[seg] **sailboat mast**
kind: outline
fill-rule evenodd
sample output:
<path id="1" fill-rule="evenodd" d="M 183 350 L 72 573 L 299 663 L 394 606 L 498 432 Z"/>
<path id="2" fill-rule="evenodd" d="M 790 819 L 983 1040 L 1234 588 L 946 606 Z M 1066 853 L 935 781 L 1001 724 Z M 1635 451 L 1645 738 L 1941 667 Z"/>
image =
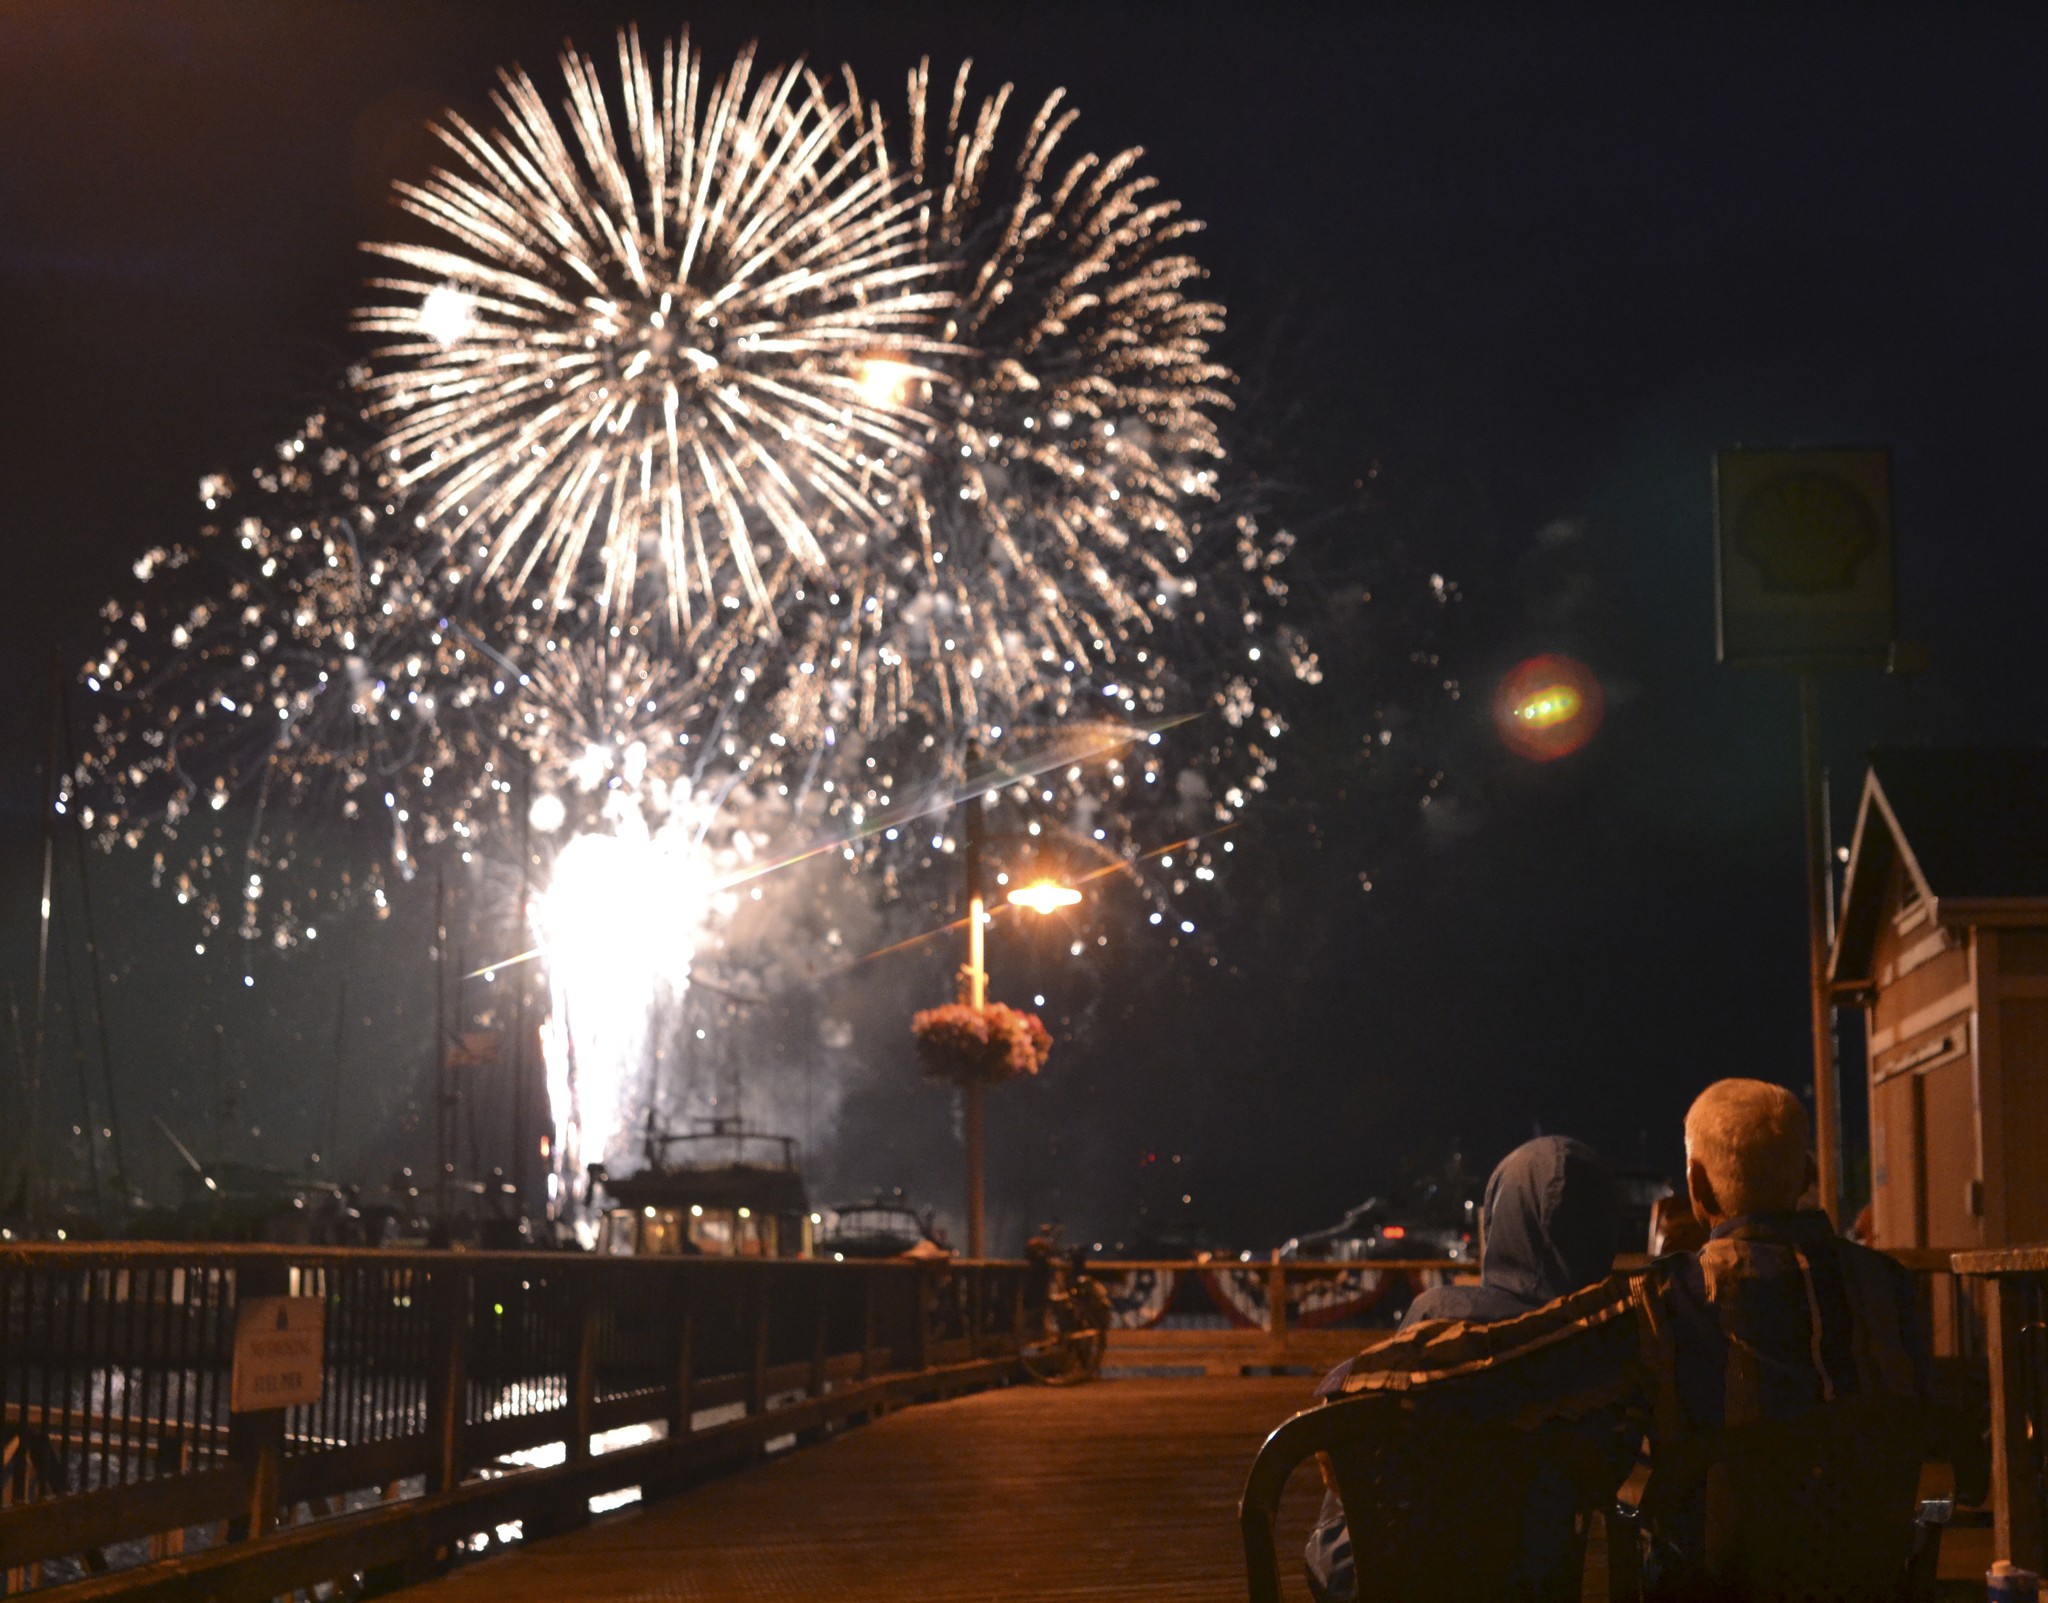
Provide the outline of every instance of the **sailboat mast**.
<path id="1" fill-rule="evenodd" d="M 43 1068 L 46 1043 L 50 937 L 52 920 L 56 821 L 57 775 L 61 711 L 61 657 L 53 651 L 50 658 L 47 697 L 47 732 L 42 809 L 42 864 L 33 1006 L 27 1070 L 27 1105 L 25 1121 L 24 1205 L 31 1228 L 40 1221 L 42 1210 L 40 1131 Z"/>

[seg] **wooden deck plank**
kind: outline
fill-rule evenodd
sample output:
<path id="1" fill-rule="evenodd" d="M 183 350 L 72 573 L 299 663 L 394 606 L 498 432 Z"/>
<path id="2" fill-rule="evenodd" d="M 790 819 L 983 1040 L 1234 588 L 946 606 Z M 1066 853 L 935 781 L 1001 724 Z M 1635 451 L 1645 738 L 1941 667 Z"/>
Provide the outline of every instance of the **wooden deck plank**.
<path id="1" fill-rule="evenodd" d="M 1235 1503 L 1252 1459 L 1268 1430 L 1307 1401 L 1301 1379 L 1105 1380 L 1065 1391 L 1019 1386 L 897 1412 L 845 1435 L 572 1535 L 531 1544 L 403 1594 L 413 1603 L 578 1603 L 704 1603 L 895 1599 L 1068 1603 L 1113 1597 L 1171 1603 L 1222 1603 L 1245 1596 Z M 1304 1530 L 1318 1489 L 1302 1474 L 1293 1489 L 1288 1531 Z"/>

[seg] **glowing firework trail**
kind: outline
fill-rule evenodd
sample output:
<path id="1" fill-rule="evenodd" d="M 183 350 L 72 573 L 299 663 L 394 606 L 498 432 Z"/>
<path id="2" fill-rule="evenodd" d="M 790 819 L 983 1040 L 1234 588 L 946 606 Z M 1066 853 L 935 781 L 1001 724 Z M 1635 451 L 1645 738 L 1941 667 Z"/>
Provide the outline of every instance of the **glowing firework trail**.
<path id="1" fill-rule="evenodd" d="M 488 134 L 451 113 L 439 132 L 459 166 L 400 189 L 401 205 L 451 239 L 443 246 L 371 245 L 406 271 L 376 282 L 400 299 L 360 311 L 358 327 L 397 338 L 380 351 L 373 387 L 409 484 L 428 487 L 428 515 L 489 541 L 488 576 L 503 572 L 517 591 L 544 573 L 555 609 L 582 589 L 589 554 L 605 612 L 631 608 L 647 564 L 660 579 L 671 623 L 686 621 L 694 593 L 708 604 L 770 601 L 754 541 L 770 530 L 801 565 L 819 567 L 831 521 L 862 530 L 876 525 L 925 429 L 920 409 L 873 386 L 877 362 L 918 374 L 939 346 L 929 324 L 946 300 L 917 254 L 915 197 L 900 193 L 873 134 L 798 65 L 754 77 L 751 50 L 710 85 L 686 38 L 651 61 L 632 32 L 620 38 L 624 149 L 596 63 L 570 50 L 561 59 L 569 95 L 559 123 L 528 76 L 506 72 L 493 98 L 504 126 Z"/>
<path id="2" fill-rule="evenodd" d="M 687 988 L 698 945 L 707 936 L 714 900 L 714 866 L 691 822 L 678 819 L 653 832 L 625 817 L 612 833 L 578 835 L 558 853 L 535 915 L 547 960 L 553 1012 L 543 1038 L 550 1099 L 559 1138 L 558 1166 L 571 1179 L 589 1162 L 601 1162 L 622 1128 L 631 1075 L 647 1066 L 659 1045 L 651 1036 Z"/>

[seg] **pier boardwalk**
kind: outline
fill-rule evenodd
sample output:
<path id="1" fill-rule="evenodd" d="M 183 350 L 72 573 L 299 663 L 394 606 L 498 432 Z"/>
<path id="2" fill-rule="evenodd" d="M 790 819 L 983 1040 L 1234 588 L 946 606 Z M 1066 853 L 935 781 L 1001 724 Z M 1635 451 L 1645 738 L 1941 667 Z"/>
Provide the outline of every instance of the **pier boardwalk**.
<path id="1" fill-rule="evenodd" d="M 934 1603 L 1063 1603 L 1113 1598 L 1158 1603 L 1234 1603 L 1246 1595 L 1236 1504 L 1248 1467 L 1269 1430 L 1305 1404 L 1311 1381 L 1297 1379 L 1110 1379 L 1064 1390 L 1015 1385 L 892 1412 L 862 1427 L 562 1537 L 532 1542 L 400 1595 L 409 1603 L 785 1603 L 898 1599 Z M 1296 1475 L 1282 1536 L 1298 1550 L 1321 1492 L 1313 1474 Z"/>

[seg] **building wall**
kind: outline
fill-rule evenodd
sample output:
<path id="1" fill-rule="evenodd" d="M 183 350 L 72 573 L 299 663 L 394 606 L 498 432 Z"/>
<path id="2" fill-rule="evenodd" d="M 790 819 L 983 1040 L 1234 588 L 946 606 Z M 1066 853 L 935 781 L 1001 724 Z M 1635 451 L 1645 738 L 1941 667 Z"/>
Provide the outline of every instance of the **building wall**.
<path id="1" fill-rule="evenodd" d="M 1885 896 L 1873 956 L 1875 995 L 1868 1009 L 1873 1227 L 1878 1246 L 1969 1248 L 1983 1243 L 1972 1187 L 1979 1174 L 1970 1013 L 1977 1000 L 1967 935 L 1940 927 L 1925 904 L 1911 904 L 1904 868 L 1895 865 Z"/>
<path id="2" fill-rule="evenodd" d="M 1997 1245 L 2048 1242 L 2048 929 L 2006 928 L 1979 931 L 1981 971 L 1986 974 L 1985 1023 L 1980 1026 L 1987 1066 L 1995 1064 L 1995 1077 L 1987 1074 L 1987 1101 L 1994 1082 L 2000 1164 L 1987 1171 L 1987 1222 L 1999 1226 Z"/>

